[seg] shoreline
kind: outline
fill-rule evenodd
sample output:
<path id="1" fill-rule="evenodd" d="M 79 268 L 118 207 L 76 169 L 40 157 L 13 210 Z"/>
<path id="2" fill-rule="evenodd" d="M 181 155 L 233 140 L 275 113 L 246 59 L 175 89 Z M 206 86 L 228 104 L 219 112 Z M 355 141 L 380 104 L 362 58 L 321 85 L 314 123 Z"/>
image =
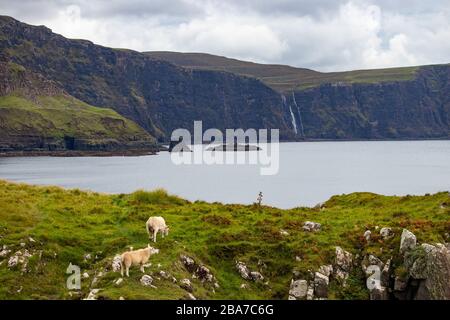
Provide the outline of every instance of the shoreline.
<path id="1" fill-rule="evenodd" d="M 72 150 L 50 151 L 40 151 L 36 150 L 30 151 L 8 151 L 0 152 L 0 158 L 15 157 L 107 157 L 122 156 L 124 157 L 139 156 L 156 155 L 158 151 L 165 151 L 163 150 L 150 150 L 127 150 L 105 151 Z"/>
<path id="2" fill-rule="evenodd" d="M 41 150 L 24 150 L 4 151 L 0 151 L 0 158 L 13 157 L 106 157 L 121 156 L 125 157 L 140 156 L 155 155 L 159 152 L 164 151 L 168 151 L 167 145 L 162 143 L 158 148 L 150 149 L 110 150 L 112 151 L 91 150 L 61 150 L 57 151 Z M 301 143 L 324 142 L 403 142 L 426 141 L 450 141 L 450 138 L 422 138 L 420 139 L 338 139 L 340 140 L 325 139 L 288 140 L 281 141 L 278 143 Z M 206 141 L 203 145 L 209 145 Z"/>

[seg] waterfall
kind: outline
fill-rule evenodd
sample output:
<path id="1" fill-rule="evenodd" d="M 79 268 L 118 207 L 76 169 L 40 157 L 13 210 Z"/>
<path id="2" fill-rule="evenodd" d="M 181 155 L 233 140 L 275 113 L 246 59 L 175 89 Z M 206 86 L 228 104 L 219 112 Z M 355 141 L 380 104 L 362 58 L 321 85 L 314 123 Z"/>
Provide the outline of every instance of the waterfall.
<path id="1" fill-rule="evenodd" d="M 296 101 L 294 92 L 292 92 L 292 96 L 295 107 L 296 106 L 299 119 L 299 121 L 302 137 L 305 137 L 303 124 L 300 110 L 299 106 L 298 106 Z M 292 115 L 292 110 L 291 113 Z"/>
<path id="2" fill-rule="evenodd" d="M 296 135 L 297 133 L 298 135 L 296 120 L 293 112 L 291 106 L 291 104 L 289 104 L 289 110 L 290 112 L 292 125 Z M 284 95 L 281 95 L 283 105 L 286 106 L 286 99 Z"/>

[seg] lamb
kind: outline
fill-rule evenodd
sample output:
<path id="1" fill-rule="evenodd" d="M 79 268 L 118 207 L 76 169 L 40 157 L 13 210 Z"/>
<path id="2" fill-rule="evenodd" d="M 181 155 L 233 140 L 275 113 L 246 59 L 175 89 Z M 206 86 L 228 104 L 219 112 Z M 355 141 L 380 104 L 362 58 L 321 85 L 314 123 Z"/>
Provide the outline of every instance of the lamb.
<path id="1" fill-rule="evenodd" d="M 153 241 L 156 242 L 157 232 L 161 232 L 163 238 L 169 234 L 169 228 L 166 224 L 164 218 L 157 216 L 153 217 L 150 217 L 146 223 L 146 227 L 150 240 L 153 235 Z"/>
<path id="2" fill-rule="evenodd" d="M 159 249 L 153 248 L 149 244 L 147 248 L 131 251 L 126 252 L 121 255 L 121 272 L 122 278 L 124 275 L 124 270 L 125 268 L 127 278 L 129 276 L 129 269 L 131 266 L 140 265 L 140 271 L 145 273 L 144 264 L 147 263 L 151 255 L 159 253 Z"/>

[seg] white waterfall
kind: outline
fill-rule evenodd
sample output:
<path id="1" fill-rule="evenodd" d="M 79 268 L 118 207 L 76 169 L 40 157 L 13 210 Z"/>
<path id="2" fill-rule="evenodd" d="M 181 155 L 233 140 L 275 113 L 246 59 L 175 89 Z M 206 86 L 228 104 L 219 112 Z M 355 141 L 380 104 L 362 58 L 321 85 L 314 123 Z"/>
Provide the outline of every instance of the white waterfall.
<path id="1" fill-rule="evenodd" d="M 295 134 L 298 134 L 296 120 L 290 104 L 289 105 L 289 109 L 291 117 L 291 120 Z M 286 99 L 284 95 L 281 95 L 283 105 L 286 106 Z"/>
<path id="2" fill-rule="evenodd" d="M 302 137 L 305 137 L 304 133 L 304 129 L 301 115 L 299 106 L 298 106 L 296 101 L 294 92 L 292 92 L 292 96 L 295 107 L 296 106 L 299 119 L 299 121 Z M 291 112 L 292 114 L 292 111 Z"/>

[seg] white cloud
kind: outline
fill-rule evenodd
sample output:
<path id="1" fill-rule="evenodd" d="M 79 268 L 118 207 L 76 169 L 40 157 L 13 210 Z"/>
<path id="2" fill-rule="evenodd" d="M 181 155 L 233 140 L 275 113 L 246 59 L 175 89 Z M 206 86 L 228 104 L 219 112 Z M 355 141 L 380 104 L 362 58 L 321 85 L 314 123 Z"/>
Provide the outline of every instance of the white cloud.
<path id="1" fill-rule="evenodd" d="M 0 1 L 2 11 L 20 20 L 34 24 L 45 24 L 56 32 L 72 38 L 85 38 L 102 45 L 129 48 L 141 51 L 160 50 L 206 52 L 259 62 L 288 64 L 328 71 L 450 62 L 450 5 L 448 1 L 438 0 L 431 3 L 415 0 L 393 1 L 381 0 L 357 0 L 317 1 L 299 0 L 265 1 L 239 0 L 225 2 L 216 0 L 195 0 L 145 1 L 141 0 L 105 2 L 101 1 L 72 0 L 37 1 L 42 10 L 36 10 L 36 1 L 25 1 L 3 5 L 4 1 Z"/>

